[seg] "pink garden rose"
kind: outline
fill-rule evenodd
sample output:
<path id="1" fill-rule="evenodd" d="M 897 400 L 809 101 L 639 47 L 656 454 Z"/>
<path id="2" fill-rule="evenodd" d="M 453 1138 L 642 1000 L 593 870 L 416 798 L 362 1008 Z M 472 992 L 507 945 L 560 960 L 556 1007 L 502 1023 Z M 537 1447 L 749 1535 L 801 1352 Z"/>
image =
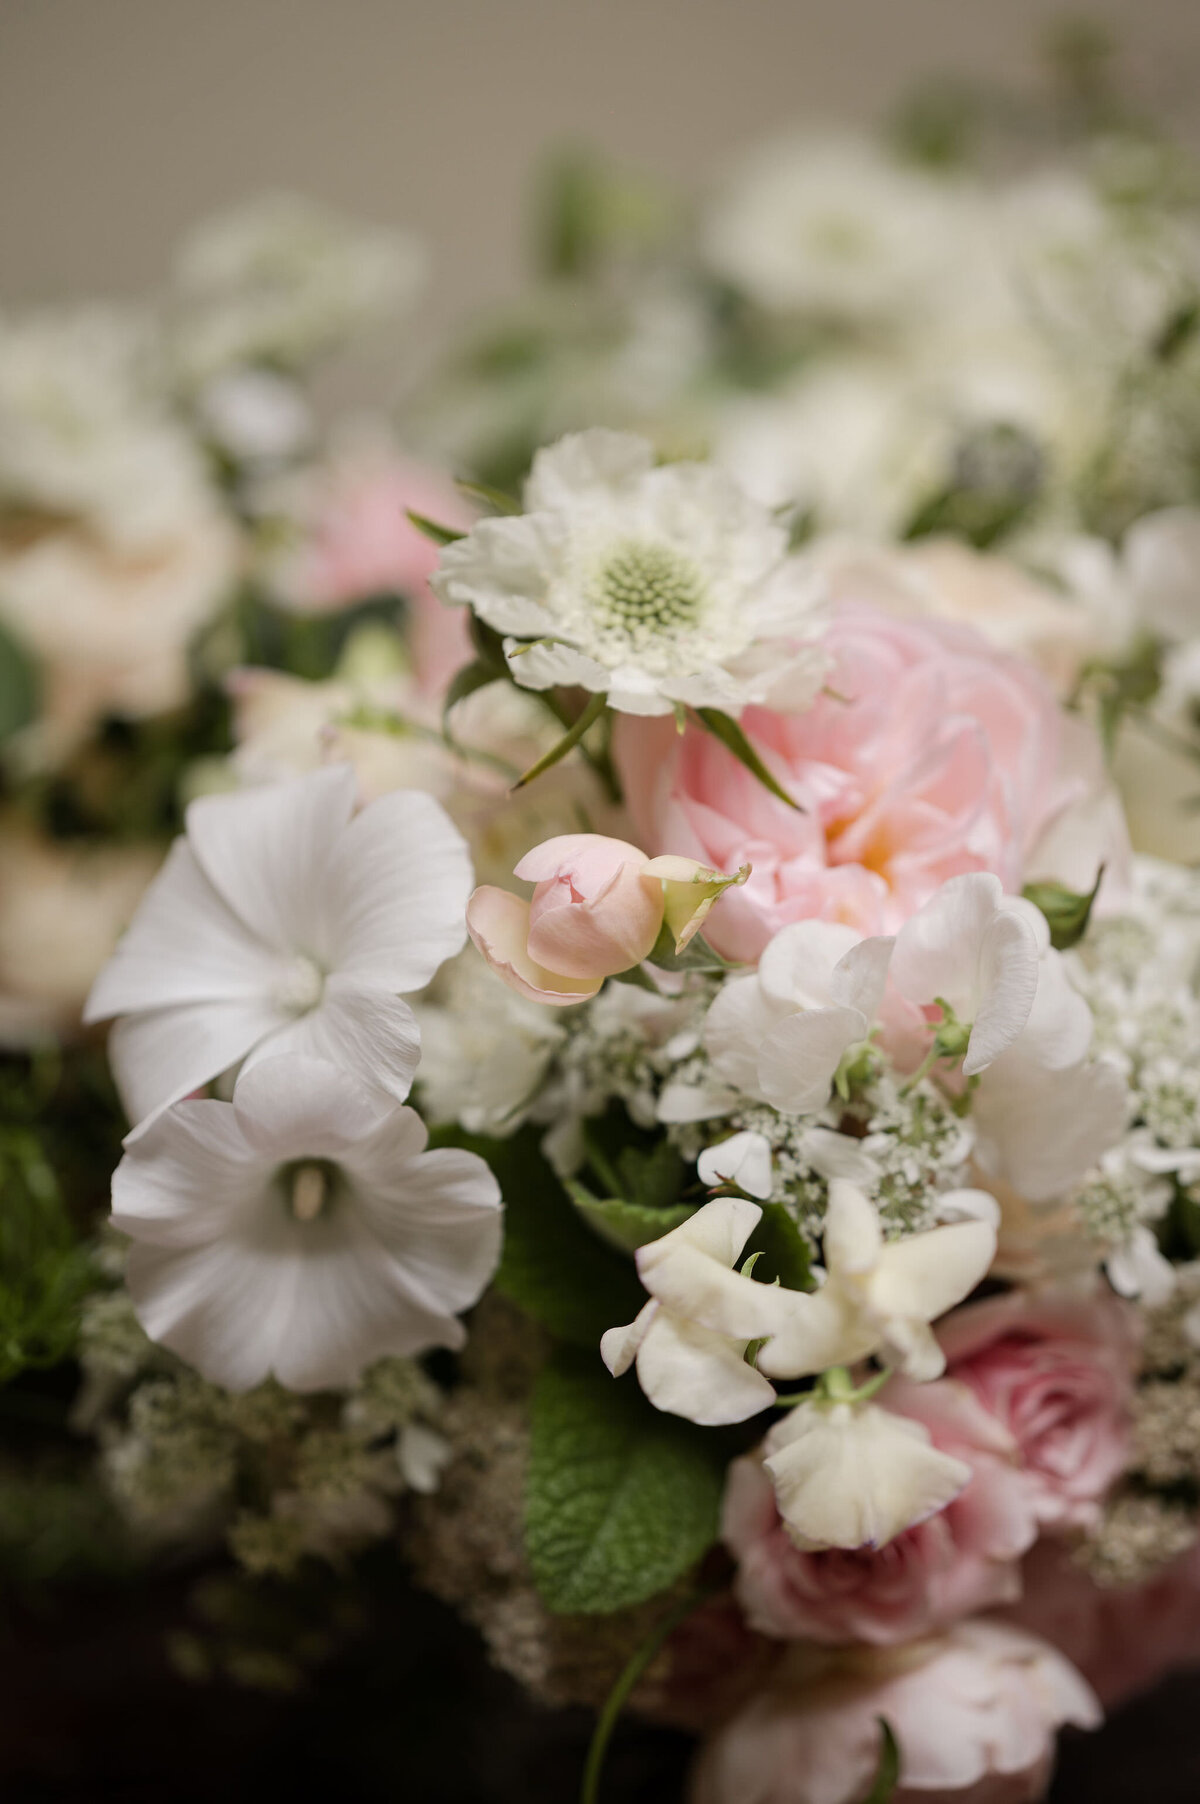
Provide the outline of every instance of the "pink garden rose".
<path id="1" fill-rule="evenodd" d="M 1082 1526 L 1096 1518 L 1101 1500 L 1128 1463 L 1129 1417 L 1136 1338 L 1134 1310 L 1103 1289 L 1092 1293 L 1015 1291 L 955 1310 L 939 1324 L 938 1337 L 946 1356 L 948 1374 L 967 1386 L 1016 1443 L 1035 1516 L 1046 1527 Z"/>
<path id="2" fill-rule="evenodd" d="M 773 1487 L 758 1455 L 738 1459 L 730 1468 L 724 1501 L 723 1538 L 739 1564 L 734 1590 L 751 1628 L 763 1634 L 826 1643 L 900 1644 L 924 1636 L 968 1613 L 1014 1600 L 1020 1594 L 1019 1560 L 1038 1532 L 1023 1485 L 1013 1439 L 965 1387 L 948 1380 L 919 1385 L 897 1379 L 881 1398 L 892 1411 L 922 1421 L 937 1448 L 970 1465 L 972 1479 L 949 1505 L 875 1550 L 803 1552 L 791 1540 L 778 1511 Z"/>
<path id="3" fill-rule="evenodd" d="M 332 613 L 377 595 L 396 593 L 404 596 L 410 608 L 409 638 L 418 684 L 425 693 L 441 694 L 454 672 L 471 657 L 466 610 L 445 607 L 431 592 L 427 581 L 437 565 L 440 548 L 408 519 L 409 509 L 447 526 L 466 529 L 472 515 L 451 482 L 439 473 L 395 455 L 366 449 L 344 458 L 322 473 L 308 501 L 301 549 L 289 559 L 277 582 L 282 602 L 299 612 Z"/>
<path id="4" fill-rule="evenodd" d="M 825 1656 L 797 1647 L 777 1670 L 774 1679 L 702 1749 L 689 1804 L 859 1804 L 870 1788 L 879 1757 L 881 1716 L 891 1724 L 901 1751 L 901 1776 L 891 1804 L 1032 1804 L 1043 1796 L 1053 1765 L 1055 1731 L 1064 1723 L 1094 1728 L 1101 1718 L 1098 1703 L 1086 1683 L 1055 1649 L 1025 1632 L 989 1619 L 962 1621 L 941 1638 L 885 1651 L 859 1648 Z"/>
<path id="5" fill-rule="evenodd" d="M 1028 877 L 1059 874 L 1044 867 L 1039 844 L 1056 834 L 1055 859 L 1095 867 L 1123 862 L 1119 822 L 1090 804 L 1106 790 L 1098 748 L 1060 709 L 1050 685 L 1030 664 L 1000 652 L 972 629 L 948 621 L 901 619 L 854 601 L 840 606 L 825 641 L 832 659 L 825 690 L 807 711 L 793 716 L 757 707 L 745 709 L 740 722 L 770 770 L 800 806 L 796 811 L 775 797 L 714 737 L 693 724 L 680 736 L 673 721 L 620 716 L 613 741 L 617 764 L 638 837 L 650 849 L 674 848 L 725 869 L 751 863 L 751 881 L 728 902 L 709 936 L 718 952 L 752 962 L 783 925 L 810 917 L 846 922 L 865 935 L 894 932 L 951 876 L 971 871 L 993 871 L 1011 893 Z M 1079 811 L 1080 833 L 1064 832 L 1063 816 Z"/>
<path id="6" fill-rule="evenodd" d="M 1099 1586 L 1060 1543 L 1043 1538 L 1024 1563 L 1022 1602 L 1006 1614 L 1009 1619 L 1041 1636 L 1059 1649 L 1084 1675 L 1108 1710 L 1151 1687 L 1172 1668 L 1200 1665 L 1200 1540 L 1142 1583 L 1125 1586 Z"/>

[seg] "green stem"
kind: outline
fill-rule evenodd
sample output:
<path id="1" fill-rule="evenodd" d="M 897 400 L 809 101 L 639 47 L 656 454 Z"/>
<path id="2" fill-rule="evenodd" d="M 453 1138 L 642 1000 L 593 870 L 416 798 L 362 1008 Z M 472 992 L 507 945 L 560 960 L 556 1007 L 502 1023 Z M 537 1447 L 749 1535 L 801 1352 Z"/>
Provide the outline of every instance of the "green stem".
<path id="1" fill-rule="evenodd" d="M 603 1766 L 613 1731 L 628 1698 L 670 1635 L 696 1609 L 725 1587 L 724 1581 L 699 1588 L 689 1593 L 661 1618 L 632 1656 L 614 1684 L 599 1714 L 588 1752 L 580 1794 L 580 1804 L 598 1804 Z"/>
<path id="2" fill-rule="evenodd" d="M 514 791 L 522 788 L 557 763 L 578 744 L 588 730 L 602 715 L 607 705 L 607 694 L 601 693 L 593 696 L 583 711 L 556 745 L 524 773 L 512 787 Z"/>

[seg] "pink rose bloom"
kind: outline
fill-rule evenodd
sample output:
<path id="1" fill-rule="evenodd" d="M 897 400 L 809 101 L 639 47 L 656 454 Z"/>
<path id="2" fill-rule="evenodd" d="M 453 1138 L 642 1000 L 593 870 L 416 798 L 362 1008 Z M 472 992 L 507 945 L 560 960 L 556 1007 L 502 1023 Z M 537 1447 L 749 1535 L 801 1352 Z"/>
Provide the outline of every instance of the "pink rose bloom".
<path id="1" fill-rule="evenodd" d="M 1200 1664 L 1200 1541 L 1141 1584 L 1110 1587 L 1097 1585 L 1060 1544 L 1043 1539 L 1024 1564 L 1024 1597 L 1007 1617 L 1054 1644 L 1084 1675 L 1108 1710 L 1151 1687 L 1173 1668 Z"/>
<path id="2" fill-rule="evenodd" d="M 1056 1730 L 1064 1723 L 1091 1728 L 1100 1722 L 1099 1704 L 1085 1682 L 1056 1650 L 1034 1637 L 1000 1622 L 978 1619 L 960 1622 L 941 1639 L 883 1652 L 861 1649 L 822 1659 L 794 1649 L 773 1683 L 702 1749 L 689 1804 L 858 1804 L 870 1789 L 879 1759 L 881 1716 L 891 1724 L 901 1751 L 901 1779 L 891 1804 L 1032 1804 L 1043 1796 L 1052 1771 Z"/>
<path id="3" fill-rule="evenodd" d="M 653 851 L 668 846 L 726 869 L 752 864 L 751 880 L 727 904 L 709 937 L 722 955 L 753 962 L 781 927 L 807 917 L 843 921 L 867 936 L 896 931 L 948 878 L 968 871 L 994 871 L 1009 892 L 1018 892 L 1025 877 L 1057 874 L 1041 867 L 1038 843 L 1060 828 L 1055 856 L 1090 865 L 1121 863 L 1110 815 L 1082 807 L 1104 784 L 1101 759 L 1092 739 L 1062 714 L 1049 683 L 1028 663 L 1000 652 L 971 628 L 944 621 L 899 619 L 858 602 L 841 606 L 825 639 L 832 660 L 826 690 L 806 712 L 794 715 L 748 707 L 740 722 L 768 767 L 803 811 L 795 811 L 770 794 L 716 738 L 692 725 L 680 736 L 673 721 L 619 716 L 613 741 L 617 764 L 639 839 Z M 1082 811 L 1080 834 L 1061 834 L 1061 818 L 1076 805 Z"/>
<path id="4" fill-rule="evenodd" d="M 408 519 L 408 509 L 448 526 L 465 529 L 473 517 L 454 486 L 441 474 L 396 456 L 362 455 L 349 457 L 326 472 L 312 499 L 303 548 L 289 563 L 280 584 L 281 599 L 297 612 L 325 613 L 338 611 L 374 596 L 397 593 L 405 597 L 411 610 L 409 637 L 419 687 L 427 693 L 439 693 L 471 655 L 466 610 L 445 607 L 431 592 L 427 581 L 437 565 L 440 548 Z"/>
<path id="5" fill-rule="evenodd" d="M 755 1454 L 735 1461 L 730 1468 L 724 1501 L 723 1538 L 739 1564 L 734 1590 L 752 1628 L 762 1634 L 833 1644 L 856 1642 L 885 1645 L 912 1641 L 969 1613 L 1014 1600 L 1020 1595 L 1019 1559 L 1037 1535 L 1011 1437 L 966 1388 L 947 1380 L 921 1385 L 896 1380 L 880 1399 L 896 1412 L 921 1421 L 938 1449 L 966 1462 L 974 1474 L 964 1490 L 943 1510 L 910 1528 L 878 1550 L 803 1552 L 794 1545 L 782 1523 L 769 1477 Z"/>
<path id="6" fill-rule="evenodd" d="M 955 1310 L 939 1324 L 938 1337 L 946 1355 L 948 1374 L 967 1386 L 1016 1443 L 1036 1518 L 1045 1526 L 1082 1526 L 1096 1519 L 1101 1499 L 1128 1465 L 1129 1420 L 1137 1318 L 1132 1309 L 1105 1290 L 1093 1293 L 1015 1291 Z"/>

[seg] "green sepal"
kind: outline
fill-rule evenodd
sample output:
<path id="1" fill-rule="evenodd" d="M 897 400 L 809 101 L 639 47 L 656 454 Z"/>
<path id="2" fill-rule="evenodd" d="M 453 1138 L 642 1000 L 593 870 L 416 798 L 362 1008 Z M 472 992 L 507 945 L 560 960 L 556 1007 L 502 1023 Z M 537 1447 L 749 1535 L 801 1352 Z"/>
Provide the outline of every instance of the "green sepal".
<path id="1" fill-rule="evenodd" d="M 444 547 L 466 537 L 465 531 L 445 526 L 412 509 L 406 509 L 406 514 L 411 524 L 439 547 Z"/>
<path id="2" fill-rule="evenodd" d="M 712 949 L 700 934 L 696 934 L 680 953 L 675 950 L 675 934 L 665 922 L 646 960 L 664 971 L 675 972 L 722 974 L 735 968 Z"/>
<path id="3" fill-rule="evenodd" d="M 1051 944 L 1056 950 L 1065 951 L 1079 943 L 1087 931 L 1093 907 L 1106 868 L 1101 864 L 1091 890 L 1085 893 L 1076 892 L 1056 881 L 1036 882 L 1025 885 L 1022 892 L 1024 898 L 1034 904 L 1044 916 L 1049 927 Z"/>
<path id="4" fill-rule="evenodd" d="M 514 791 L 524 787 L 558 763 L 577 745 L 587 732 L 603 715 L 607 706 L 607 696 L 602 693 L 593 696 L 582 712 L 559 741 L 527 770 L 523 773 L 513 786 Z"/>
<path id="5" fill-rule="evenodd" d="M 799 812 L 804 812 L 799 803 L 794 800 L 766 767 L 737 721 L 721 711 L 713 708 L 699 708 L 694 711 L 702 726 L 722 743 L 766 789 L 789 807 Z"/>
<path id="6" fill-rule="evenodd" d="M 716 1538 L 727 1448 L 722 1438 L 653 1408 L 632 1379 L 613 1380 L 596 1353 L 561 1349 L 542 1370 L 532 1400 L 530 1450 L 525 1499 L 525 1547 L 534 1581 L 543 1602 L 555 1614 L 604 1614 L 637 1605 L 666 1590 L 700 1559 Z"/>

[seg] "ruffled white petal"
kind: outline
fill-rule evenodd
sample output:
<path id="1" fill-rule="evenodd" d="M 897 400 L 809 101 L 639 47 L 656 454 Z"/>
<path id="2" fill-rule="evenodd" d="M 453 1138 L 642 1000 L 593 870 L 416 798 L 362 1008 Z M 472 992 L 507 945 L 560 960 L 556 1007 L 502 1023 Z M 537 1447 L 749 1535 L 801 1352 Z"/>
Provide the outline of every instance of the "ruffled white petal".
<path id="1" fill-rule="evenodd" d="M 287 1026 L 288 1017 L 266 1002 L 204 1002 L 122 1016 L 110 1033 L 108 1045 L 109 1059 L 120 1096 L 130 1122 L 137 1123 L 202 1087 L 238 1063 L 264 1038 Z"/>
<path id="2" fill-rule="evenodd" d="M 704 1427 L 741 1422 L 771 1406 L 775 1400 L 774 1387 L 744 1359 L 745 1343 L 718 1334 L 664 1308 L 651 1321 L 637 1354 L 638 1379 L 644 1394 L 657 1409 L 686 1418 Z"/>

